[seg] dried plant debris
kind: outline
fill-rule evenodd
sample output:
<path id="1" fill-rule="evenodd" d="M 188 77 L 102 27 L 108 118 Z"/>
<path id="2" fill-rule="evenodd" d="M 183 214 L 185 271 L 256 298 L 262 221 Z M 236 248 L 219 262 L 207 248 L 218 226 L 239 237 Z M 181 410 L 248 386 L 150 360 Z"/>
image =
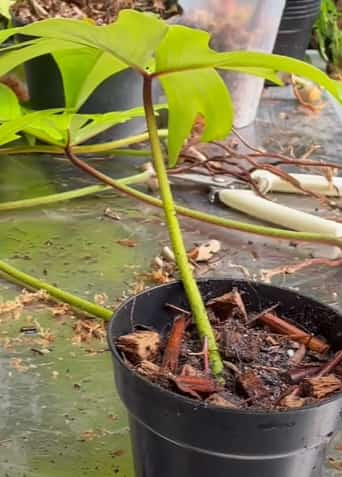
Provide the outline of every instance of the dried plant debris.
<path id="1" fill-rule="evenodd" d="M 169 303 L 164 304 L 174 317 L 171 327 L 161 335 L 155 330 L 138 330 L 120 337 L 116 344 L 128 366 L 143 377 L 163 387 L 207 404 L 232 409 L 244 409 L 248 408 L 264 410 L 298 408 L 312 404 L 342 391 L 342 351 L 335 354 L 331 351 L 329 344 L 320 336 L 313 336 L 308 329 L 303 330 L 297 324 L 276 313 L 280 304 L 275 304 L 258 313 L 250 312 L 244 302 L 243 295 L 237 288 L 207 302 L 208 314 L 214 329 L 220 353 L 224 361 L 224 371 L 218 380 L 211 375 L 208 363 L 208 347 L 205 339 L 203 343 L 198 337 L 197 330 L 188 311 Z M 309 317 L 304 323 L 309 326 Z"/>
<path id="2" fill-rule="evenodd" d="M 90 319 L 80 319 L 75 322 L 74 328 L 74 335 L 72 339 L 73 344 L 89 343 L 94 338 L 103 342 L 105 338 L 105 330 L 104 323 L 101 321 Z"/>
<path id="3" fill-rule="evenodd" d="M 12 318 L 17 319 L 20 317 L 24 307 L 37 304 L 37 303 L 46 302 L 50 299 L 49 295 L 44 290 L 40 290 L 36 292 L 30 292 L 24 289 L 21 294 L 15 298 L 15 300 L 5 302 L 0 304 L 0 319 L 7 318 Z"/>
<path id="4" fill-rule="evenodd" d="M 100 25 L 108 24 L 116 20 L 119 12 L 123 9 L 132 9 L 154 13 L 165 19 L 169 18 L 180 13 L 181 9 L 177 1 L 167 0 L 17 0 L 12 7 L 12 11 L 22 22 L 28 23 L 49 18 L 59 18 L 82 19 Z"/>
<path id="5" fill-rule="evenodd" d="M 197 246 L 191 250 L 188 254 L 189 258 L 197 262 L 208 262 L 216 254 L 221 250 L 221 244 L 218 240 L 212 239 Z"/>
<path id="6" fill-rule="evenodd" d="M 122 246 L 128 247 L 129 248 L 133 248 L 137 246 L 137 243 L 134 241 L 130 239 L 119 239 L 121 240 L 117 240 L 117 243 Z"/>

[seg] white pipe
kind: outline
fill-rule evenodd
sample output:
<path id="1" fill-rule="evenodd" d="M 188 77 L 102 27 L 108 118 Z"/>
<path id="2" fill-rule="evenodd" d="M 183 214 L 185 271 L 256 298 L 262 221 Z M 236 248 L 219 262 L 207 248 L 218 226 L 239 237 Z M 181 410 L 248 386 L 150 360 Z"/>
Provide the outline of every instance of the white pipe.
<path id="1" fill-rule="evenodd" d="M 246 214 L 264 221 L 279 225 L 285 228 L 305 232 L 326 234 L 337 237 L 342 237 L 342 224 L 300 211 L 262 198 L 256 195 L 253 191 L 236 189 L 234 190 L 225 189 L 217 191 L 218 197 L 220 201 L 229 207 L 240 211 Z"/>
<path id="2" fill-rule="evenodd" d="M 311 191 L 319 193 L 326 196 L 337 197 L 342 197 L 342 177 L 334 177 L 331 184 L 329 182 L 324 176 L 311 174 L 289 174 L 301 184 L 305 188 Z M 252 174 L 253 179 L 257 180 L 261 188 L 264 193 L 272 191 L 276 192 L 293 193 L 302 194 L 303 192 L 293 186 L 291 183 L 268 171 L 262 170 L 255 170 Z"/>

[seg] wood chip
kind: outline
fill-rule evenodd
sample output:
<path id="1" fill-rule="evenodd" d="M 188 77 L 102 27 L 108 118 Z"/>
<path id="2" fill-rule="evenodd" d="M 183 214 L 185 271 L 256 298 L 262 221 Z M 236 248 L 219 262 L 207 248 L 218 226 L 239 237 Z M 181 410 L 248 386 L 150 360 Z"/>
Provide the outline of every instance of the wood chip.
<path id="1" fill-rule="evenodd" d="M 160 367 L 152 362 L 147 360 L 144 360 L 140 362 L 136 368 L 136 371 L 140 374 L 146 377 L 152 381 L 155 381 L 160 375 Z"/>
<path id="2" fill-rule="evenodd" d="M 106 217 L 111 218 L 113 220 L 117 221 L 121 220 L 121 219 L 120 215 L 113 211 L 111 208 L 107 207 L 104 211 L 103 215 Z"/>
<path id="3" fill-rule="evenodd" d="M 133 248 L 137 246 L 137 243 L 134 241 L 130 239 L 120 239 L 122 240 L 117 240 L 117 242 L 118 244 L 126 247 Z"/>
<path id="4" fill-rule="evenodd" d="M 279 317 L 273 313 L 266 313 L 259 317 L 259 321 L 268 326 L 272 330 L 278 333 L 289 336 L 292 340 L 301 343 L 305 344 L 307 348 L 313 351 L 324 354 L 329 348 L 329 344 L 307 333 L 301 329 L 285 320 Z"/>
<path id="5" fill-rule="evenodd" d="M 211 395 L 207 400 L 206 402 L 209 404 L 217 406 L 222 407 L 229 409 L 237 409 L 237 406 L 233 403 L 224 398 L 220 395 L 216 393 L 216 394 Z"/>
<path id="6" fill-rule="evenodd" d="M 252 400 L 257 400 L 266 397 L 269 393 L 260 377 L 256 375 L 253 371 L 248 371 L 243 373 L 238 376 L 238 382 L 245 393 L 248 397 L 254 399 Z"/>
<path id="7" fill-rule="evenodd" d="M 152 331 L 137 331 L 135 332 L 121 336 L 117 341 L 117 346 L 120 351 L 124 352 L 133 363 L 138 363 L 145 360 L 152 361 L 157 354 L 160 348 L 161 341 L 159 333 Z"/>
<path id="8" fill-rule="evenodd" d="M 321 399 L 325 397 L 338 391 L 342 390 L 342 381 L 333 374 L 328 375 L 320 377 L 316 377 L 308 378 L 304 380 L 304 390 L 308 395 L 318 399 Z"/>
<path id="9" fill-rule="evenodd" d="M 219 297 L 210 300 L 207 304 L 208 307 L 212 308 L 215 313 L 218 317 L 222 319 L 226 319 L 234 314 L 234 312 L 238 311 L 247 323 L 248 317 L 247 312 L 244 304 L 240 294 L 236 288 L 231 291 Z"/>
<path id="10" fill-rule="evenodd" d="M 300 408 L 304 406 L 306 402 L 306 400 L 296 395 L 289 394 L 283 398 L 280 402 L 280 406 L 282 407 L 291 409 Z"/>
<path id="11" fill-rule="evenodd" d="M 164 352 L 162 364 L 162 368 L 164 372 L 168 371 L 175 374 L 178 367 L 178 362 L 184 335 L 188 320 L 185 315 L 180 315 L 174 319 L 173 325 L 170 333 L 168 339 Z"/>
<path id="12" fill-rule="evenodd" d="M 179 390 L 194 397 L 199 399 L 203 395 L 209 395 L 219 391 L 218 386 L 212 378 L 205 376 L 178 376 L 171 379 L 175 383 Z"/>

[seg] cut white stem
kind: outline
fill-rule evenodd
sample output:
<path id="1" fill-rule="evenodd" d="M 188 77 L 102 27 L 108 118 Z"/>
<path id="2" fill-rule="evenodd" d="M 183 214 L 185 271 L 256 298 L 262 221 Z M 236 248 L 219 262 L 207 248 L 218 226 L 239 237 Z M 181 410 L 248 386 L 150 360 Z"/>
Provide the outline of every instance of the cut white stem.
<path id="1" fill-rule="evenodd" d="M 218 196 L 221 202 L 230 207 L 245 213 L 250 216 L 290 229 L 305 232 L 325 233 L 337 237 L 342 237 L 342 224 L 313 215 L 261 198 L 251 191 L 245 190 L 225 190 L 218 191 Z"/>
<path id="2" fill-rule="evenodd" d="M 334 197 L 342 197 L 342 177 L 333 177 L 331 184 L 324 176 L 311 174 L 295 174 L 289 174 L 300 183 L 302 187 L 310 191 L 322 194 L 322 195 Z M 271 192 L 278 192 L 289 193 L 304 194 L 304 193 L 292 185 L 292 184 L 278 176 L 268 171 L 262 170 L 257 170 L 252 173 L 252 177 L 260 184 L 261 188 L 264 193 Z"/>

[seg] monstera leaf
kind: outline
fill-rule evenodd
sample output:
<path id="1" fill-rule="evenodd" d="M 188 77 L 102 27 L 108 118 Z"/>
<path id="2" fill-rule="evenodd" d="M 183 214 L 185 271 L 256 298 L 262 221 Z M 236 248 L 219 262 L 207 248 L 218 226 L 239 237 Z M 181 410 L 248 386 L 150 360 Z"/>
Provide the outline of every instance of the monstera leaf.
<path id="1" fill-rule="evenodd" d="M 77 110 L 81 107 L 95 89 L 105 80 L 116 73 L 117 73 L 129 67 L 123 63 L 118 61 L 109 53 L 91 48 L 79 48 L 55 52 L 53 56 L 60 70 L 64 87 L 65 107 Z"/>
<path id="2" fill-rule="evenodd" d="M 21 133 L 33 123 L 41 118 L 46 118 L 48 112 L 44 111 L 37 111 L 19 117 L 14 120 L 3 122 L 0 126 L 0 146 L 13 142 L 21 137 Z M 50 110 L 48 114 L 56 114 L 61 112 L 60 108 L 55 110 Z"/>
<path id="3" fill-rule="evenodd" d="M 5 85 L 0 83 L 0 123 L 7 121 L 12 120 L 22 115 L 21 108 L 17 97 L 11 89 Z"/>
<path id="4" fill-rule="evenodd" d="M 81 144 L 84 142 L 114 126 L 128 121 L 135 118 L 144 116 L 144 112 L 143 108 L 135 108 L 130 110 L 114 112 L 103 114 L 76 114 L 72 112 L 64 112 L 58 115 L 53 111 L 48 110 L 40 112 L 43 113 L 32 120 L 28 126 L 24 124 L 23 131 L 47 143 L 59 146 L 64 148 L 68 145 L 72 146 Z"/>
<path id="5" fill-rule="evenodd" d="M 73 112 L 56 109 L 47 110 L 36 112 L 28 112 L 24 115 L 14 107 L 9 109 L 11 105 L 15 104 L 11 95 L 2 95 L 2 85 L 0 85 L 0 101 L 4 98 L 4 103 L 0 102 L 0 145 L 6 144 L 18 139 L 23 135 L 38 139 L 48 144 L 59 146 L 63 149 L 68 145 L 72 146 L 81 144 L 88 140 L 112 127 L 123 123 L 138 117 L 144 117 L 144 109 L 140 108 L 103 114 L 78 114 Z M 160 108 L 165 108 L 165 105 L 160 105 Z"/>
<path id="6" fill-rule="evenodd" d="M 217 70 L 230 70 L 260 76 L 278 82 L 277 73 L 281 71 L 305 77 L 319 84 L 341 102 L 342 98 L 342 85 L 330 79 L 318 69 L 301 61 L 281 56 L 250 52 L 219 53 L 209 48 L 209 35 L 204 32 L 177 25 L 170 25 L 150 15 L 127 10 L 122 12 L 115 23 L 104 27 L 100 27 L 82 21 L 57 19 L 42 21 L 23 27 L 0 32 L 0 42 L 15 34 L 19 33 L 38 38 L 26 45 L 18 46 L 18 50 L 9 50 L 0 56 L 0 75 L 22 62 L 49 51 L 63 59 L 59 63 L 64 80 L 70 84 L 76 67 L 68 58 L 72 50 L 80 50 L 87 61 L 81 68 L 89 73 L 88 81 L 83 91 L 70 90 L 69 101 L 72 106 L 81 104 L 105 76 L 107 58 L 112 57 L 107 69 L 112 73 L 130 67 L 146 77 L 159 80 L 166 94 L 169 110 L 169 160 L 171 165 L 175 164 L 184 141 L 188 137 L 198 113 L 203 116 L 205 123 L 202 139 L 206 141 L 222 139 L 227 136 L 232 127 L 233 109 L 230 96 Z"/>

